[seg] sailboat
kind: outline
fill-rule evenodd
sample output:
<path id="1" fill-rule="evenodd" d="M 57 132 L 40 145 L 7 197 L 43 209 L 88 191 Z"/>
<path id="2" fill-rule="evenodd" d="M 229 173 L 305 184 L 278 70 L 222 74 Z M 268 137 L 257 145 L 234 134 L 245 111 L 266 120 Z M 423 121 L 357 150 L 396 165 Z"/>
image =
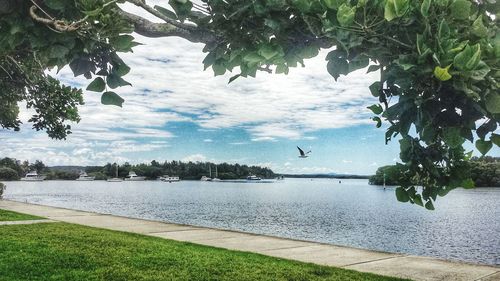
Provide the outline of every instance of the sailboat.
<path id="1" fill-rule="evenodd" d="M 217 164 L 216 166 L 215 164 L 215 177 L 211 180 L 214 181 L 220 181 L 222 180 L 218 178 Z"/>
<path id="2" fill-rule="evenodd" d="M 202 176 L 200 180 L 203 181 L 212 181 L 211 168 L 210 164 L 209 167 L 209 176 L 210 177 Z"/>
<path id="3" fill-rule="evenodd" d="M 107 179 L 107 182 L 120 182 L 124 181 L 120 178 L 118 178 L 118 165 L 114 166 L 116 167 L 115 174 L 115 178 Z"/>

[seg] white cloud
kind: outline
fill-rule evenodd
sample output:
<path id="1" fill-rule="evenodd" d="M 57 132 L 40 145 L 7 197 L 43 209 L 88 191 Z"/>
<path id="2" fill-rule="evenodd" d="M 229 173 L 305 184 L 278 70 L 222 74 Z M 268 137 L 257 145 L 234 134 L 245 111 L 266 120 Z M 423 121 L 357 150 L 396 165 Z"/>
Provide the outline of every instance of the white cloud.
<path id="1" fill-rule="evenodd" d="M 204 139 L 203 142 L 205 142 L 210 143 L 214 141 L 211 139 Z"/>
<path id="2" fill-rule="evenodd" d="M 207 161 L 207 157 L 201 154 L 192 154 L 194 155 L 190 155 L 182 159 L 183 162 L 203 162 Z"/>

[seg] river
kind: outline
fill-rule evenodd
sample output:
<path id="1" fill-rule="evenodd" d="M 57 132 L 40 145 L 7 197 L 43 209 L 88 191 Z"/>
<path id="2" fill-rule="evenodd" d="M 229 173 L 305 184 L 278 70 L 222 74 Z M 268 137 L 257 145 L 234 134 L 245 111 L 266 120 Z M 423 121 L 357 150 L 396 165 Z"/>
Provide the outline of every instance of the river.
<path id="1" fill-rule="evenodd" d="M 71 181 L 7 182 L 6 199 L 39 204 L 139 218 L 226 229 L 377 250 L 435 257 L 486 264 L 500 265 L 500 188 L 479 188 L 471 190 L 457 189 L 435 203 L 436 210 L 432 211 L 407 203 L 401 203 L 396 200 L 393 187 L 369 186 L 366 180 L 345 180 L 325 179 L 287 179 L 270 183 L 243 183 L 184 181 L 173 183 L 148 181 L 111 183 L 102 181 L 85 182 Z"/>

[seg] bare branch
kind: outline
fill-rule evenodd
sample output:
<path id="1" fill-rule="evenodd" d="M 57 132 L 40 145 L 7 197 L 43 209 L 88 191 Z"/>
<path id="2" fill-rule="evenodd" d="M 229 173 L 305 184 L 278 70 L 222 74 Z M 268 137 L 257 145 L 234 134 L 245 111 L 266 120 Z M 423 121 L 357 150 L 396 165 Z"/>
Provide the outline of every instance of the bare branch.
<path id="1" fill-rule="evenodd" d="M 210 43 L 216 41 L 216 36 L 212 32 L 198 28 L 190 30 L 183 29 L 173 25 L 169 23 L 155 23 L 134 14 L 126 12 L 122 10 L 117 11 L 130 22 L 135 26 L 135 32 L 141 35 L 148 37 L 168 37 L 175 36 L 183 38 L 192 42 L 201 43 Z"/>
<path id="2" fill-rule="evenodd" d="M 194 30 L 197 28 L 196 25 L 185 23 L 181 23 L 175 20 L 169 18 L 146 4 L 144 0 L 129 0 L 127 1 L 131 3 L 142 8 L 151 14 L 165 21 L 165 22 L 177 27 L 180 28 L 188 30 Z"/>

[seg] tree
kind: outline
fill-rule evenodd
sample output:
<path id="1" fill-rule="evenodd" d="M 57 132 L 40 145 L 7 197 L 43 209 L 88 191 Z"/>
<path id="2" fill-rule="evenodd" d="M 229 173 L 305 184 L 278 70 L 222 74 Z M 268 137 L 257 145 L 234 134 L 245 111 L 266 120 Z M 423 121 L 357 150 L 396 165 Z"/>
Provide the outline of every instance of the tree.
<path id="1" fill-rule="evenodd" d="M 16 170 L 13 169 L 8 167 L 1 167 L 0 165 L 0 180 L 6 180 L 8 181 L 13 180 L 17 180 L 20 178 Z"/>
<path id="2" fill-rule="evenodd" d="M 52 138 L 65 138 L 70 131 L 69 121 L 79 121 L 77 106 L 82 103 L 80 90 L 67 87 L 46 73 L 46 69 L 69 65 L 75 75 L 92 79 L 86 90 L 102 92 L 101 103 L 121 106 L 124 100 L 111 90 L 130 84 L 123 78 L 130 69 L 119 56 L 118 52 L 130 52 L 136 44 L 132 32 L 149 37 L 178 36 L 193 42 L 204 43 L 207 55 L 203 62 L 206 68 L 211 67 L 215 75 L 236 71 L 230 82 L 239 77 L 254 77 L 258 71 L 288 74 L 289 68 L 304 64 L 304 60 L 318 55 L 320 49 L 329 49 L 327 71 L 336 79 L 355 70 L 368 67 L 368 71 L 380 71 L 380 80 L 369 87 L 378 102 L 371 107 L 377 127 L 387 121 L 386 142 L 396 137 L 400 138 L 401 159 L 406 166 L 405 179 L 397 191 L 405 201 L 432 208 L 435 200 L 458 186 L 473 187 L 465 166 L 468 156 L 461 145 L 467 140 L 474 143 L 481 154 L 486 154 L 492 146 L 500 144 L 500 135 L 495 134 L 500 114 L 499 76 L 500 36 L 498 32 L 499 8 L 495 0 L 257 0 L 202 0 L 202 4 L 188 0 L 169 0 L 169 6 L 148 6 L 145 0 L 80 0 L 72 1 L 50 0 L 1 0 L 0 19 L 0 79 L 1 94 L 0 126 L 19 130 L 18 102 L 23 100 L 38 112 L 30 120 L 36 130 L 45 129 Z M 121 9 L 118 3 L 132 3 L 163 21 L 157 24 Z M 417 192 L 410 179 L 418 176 L 424 187 L 421 193 Z"/>

